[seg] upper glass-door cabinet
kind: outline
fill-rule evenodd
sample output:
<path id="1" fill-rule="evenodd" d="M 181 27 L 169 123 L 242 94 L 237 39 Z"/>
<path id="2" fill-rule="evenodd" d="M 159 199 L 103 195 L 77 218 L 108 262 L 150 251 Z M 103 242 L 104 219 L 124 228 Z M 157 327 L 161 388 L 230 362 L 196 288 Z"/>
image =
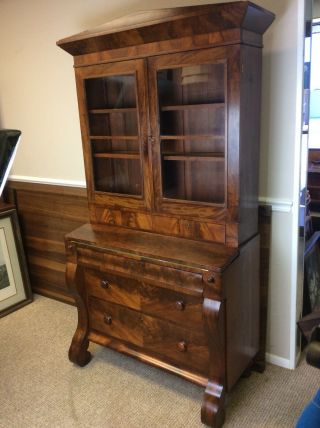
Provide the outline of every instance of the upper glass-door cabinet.
<path id="1" fill-rule="evenodd" d="M 88 176 L 86 181 L 90 184 L 89 195 L 90 199 L 96 202 L 111 204 L 124 204 L 133 208 L 149 207 L 150 201 L 147 169 L 148 163 L 145 158 L 147 156 L 146 123 L 145 119 L 146 107 L 144 68 L 144 61 L 127 61 L 115 64 L 99 65 L 84 68 L 76 71 L 78 90 L 81 99 L 79 100 L 86 169 Z"/>
<path id="2" fill-rule="evenodd" d="M 198 205 L 221 209 L 226 205 L 227 189 L 227 62 L 224 51 L 219 49 L 213 49 L 193 53 L 168 55 L 150 60 L 151 69 L 153 73 L 150 91 L 156 101 L 153 110 L 152 118 L 153 148 L 155 168 L 154 184 L 156 195 L 156 205 L 159 210 L 171 212 L 190 213 Z"/>

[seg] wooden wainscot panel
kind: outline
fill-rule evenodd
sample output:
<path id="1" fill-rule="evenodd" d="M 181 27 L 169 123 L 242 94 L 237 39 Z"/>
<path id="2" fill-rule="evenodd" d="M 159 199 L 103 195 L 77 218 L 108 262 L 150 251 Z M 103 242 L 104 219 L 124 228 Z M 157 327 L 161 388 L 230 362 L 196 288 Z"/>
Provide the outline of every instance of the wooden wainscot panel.
<path id="1" fill-rule="evenodd" d="M 86 189 L 73 187 L 9 181 L 6 188 L 6 199 L 16 204 L 28 266 L 32 290 L 37 293 L 73 304 L 73 298 L 70 294 L 65 282 L 66 253 L 65 249 L 64 236 L 71 231 L 88 221 L 88 209 Z"/>

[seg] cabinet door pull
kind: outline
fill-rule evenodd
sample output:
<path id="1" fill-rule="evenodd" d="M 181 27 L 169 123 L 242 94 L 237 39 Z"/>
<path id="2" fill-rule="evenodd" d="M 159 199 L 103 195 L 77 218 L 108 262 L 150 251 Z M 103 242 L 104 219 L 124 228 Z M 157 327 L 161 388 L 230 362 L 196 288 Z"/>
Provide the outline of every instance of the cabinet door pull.
<path id="1" fill-rule="evenodd" d="M 109 325 L 113 324 L 112 323 L 112 317 L 109 315 L 104 315 L 104 322 Z"/>
<path id="2" fill-rule="evenodd" d="M 183 311 L 185 309 L 185 305 L 184 301 L 180 300 L 182 301 L 176 301 L 175 305 L 176 307 L 179 311 Z"/>
<path id="3" fill-rule="evenodd" d="M 107 289 L 110 288 L 110 282 L 109 284 L 108 280 L 101 280 L 101 286 L 103 289 Z"/>
<path id="4" fill-rule="evenodd" d="M 182 341 L 178 343 L 178 350 L 181 352 L 186 352 L 188 347 L 187 343 L 184 341 Z"/>

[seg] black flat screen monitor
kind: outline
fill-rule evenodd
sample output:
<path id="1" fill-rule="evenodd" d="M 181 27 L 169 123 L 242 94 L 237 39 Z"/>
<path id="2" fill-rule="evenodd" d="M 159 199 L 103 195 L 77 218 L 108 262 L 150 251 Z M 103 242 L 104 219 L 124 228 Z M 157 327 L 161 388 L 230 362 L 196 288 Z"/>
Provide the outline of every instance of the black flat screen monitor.
<path id="1" fill-rule="evenodd" d="M 17 130 L 7 129 L 0 129 L 0 196 L 1 196 L 9 174 L 11 168 L 13 163 L 20 140 L 21 135 L 21 131 Z"/>

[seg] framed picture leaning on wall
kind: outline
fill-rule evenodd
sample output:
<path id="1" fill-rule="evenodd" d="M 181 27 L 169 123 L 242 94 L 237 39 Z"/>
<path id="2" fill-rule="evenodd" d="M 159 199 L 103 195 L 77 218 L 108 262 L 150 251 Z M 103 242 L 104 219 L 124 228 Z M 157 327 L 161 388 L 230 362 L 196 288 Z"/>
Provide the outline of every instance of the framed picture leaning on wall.
<path id="1" fill-rule="evenodd" d="M 32 295 L 25 257 L 23 247 L 17 214 L 13 205 L 0 203 L 0 318 L 32 301 Z"/>

